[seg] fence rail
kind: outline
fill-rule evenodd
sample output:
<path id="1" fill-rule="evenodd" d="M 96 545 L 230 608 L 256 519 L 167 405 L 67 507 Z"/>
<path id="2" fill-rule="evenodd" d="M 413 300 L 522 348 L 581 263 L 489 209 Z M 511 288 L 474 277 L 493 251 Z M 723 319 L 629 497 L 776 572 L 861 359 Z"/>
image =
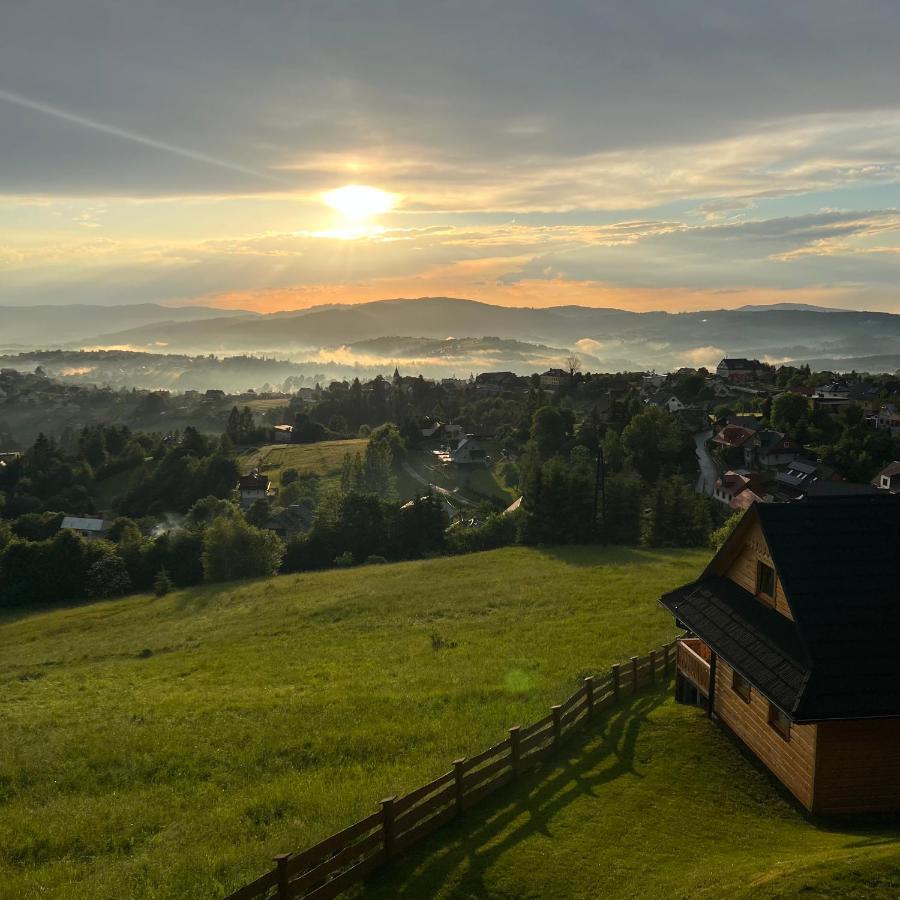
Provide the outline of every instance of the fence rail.
<path id="1" fill-rule="evenodd" d="M 401 797 L 383 798 L 377 811 L 303 851 L 274 857 L 275 867 L 228 896 L 225 900 L 324 900 L 335 897 L 363 879 L 380 866 L 397 857 L 467 809 L 535 767 L 558 748 L 575 727 L 674 670 L 676 642 L 672 642 L 642 657 L 632 657 L 628 663 L 613 665 L 609 673 L 601 677 L 589 676 L 567 700 L 551 708 L 550 714 L 528 726 L 511 727 L 507 738 L 475 756 L 454 761 L 451 770 Z"/>

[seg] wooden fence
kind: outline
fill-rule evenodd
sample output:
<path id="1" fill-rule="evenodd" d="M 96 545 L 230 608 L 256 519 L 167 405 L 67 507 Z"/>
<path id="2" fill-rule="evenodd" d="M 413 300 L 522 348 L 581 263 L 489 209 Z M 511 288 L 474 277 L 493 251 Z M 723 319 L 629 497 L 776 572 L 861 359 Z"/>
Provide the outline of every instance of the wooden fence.
<path id="1" fill-rule="evenodd" d="M 579 689 L 561 704 L 553 706 L 547 716 L 528 726 L 514 726 L 503 741 L 472 757 L 453 761 L 451 770 L 401 798 L 391 797 L 382 800 L 377 811 L 300 853 L 276 855 L 274 868 L 228 896 L 226 900 L 286 899 L 323 900 L 337 896 L 382 865 L 391 861 L 475 804 L 535 767 L 558 748 L 568 734 L 576 727 L 661 677 L 667 677 L 675 665 L 674 641 L 642 657 L 632 657 L 628 663 L 614 666 L 603 677 L 587 676 Z"/>

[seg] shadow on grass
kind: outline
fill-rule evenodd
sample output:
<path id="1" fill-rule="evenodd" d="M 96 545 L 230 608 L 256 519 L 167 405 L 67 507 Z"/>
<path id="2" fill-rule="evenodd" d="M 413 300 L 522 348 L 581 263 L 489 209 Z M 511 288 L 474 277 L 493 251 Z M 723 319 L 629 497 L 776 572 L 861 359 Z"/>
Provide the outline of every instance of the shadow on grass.
<path id="1" fill-rule="evenodd" d="M 581 796 L 593 796 L 597 788 L 623 776 L 641 777 L 635 768 L 635 751 L 639 732 L 649 714 L 666 701 L 669 692 L 666 686 L 609 712 L 595 723 L 574 734 L 557 755 L 550 758 L 536 771 L 523 775 L 519 782 L 501 790 L 492 798 L 470 809 L 458 820 L 437 832 L 409 854 L 368 881 L 364 887 L 363 896 L 416 899 L 433 896 L 435 887 L 447 883 L 456 874 L 464 874 L 466 896 L 486 896 L 485 872 L 512 846 L 534 834 L 550 835 L 552 822 L 559 811 Z"/>
<path id="2" fill-rule="evenodd" d="M 640 548 L 612 545 L 571 545 L 569 546 L 540 546 L 535 549 L 542 555 L 571 566 L 580 567 L 596 567 L 602 565 L 645 565 L 651 557 L 666 553 L 663 549 L 650 551 Z M 673 555 L 677 555 L 682 551 L 671 551 Z"/>

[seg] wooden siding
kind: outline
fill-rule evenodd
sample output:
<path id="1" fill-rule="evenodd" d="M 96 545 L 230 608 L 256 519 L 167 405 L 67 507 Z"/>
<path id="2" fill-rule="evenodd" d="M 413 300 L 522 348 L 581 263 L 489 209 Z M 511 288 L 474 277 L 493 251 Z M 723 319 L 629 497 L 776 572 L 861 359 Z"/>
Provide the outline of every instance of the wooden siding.
<path id="1" fill-rule="evenodd" d="M 900 719 L 820 723 L 818 730 L 814 812 L 821 813 L 893 812 L 900 811 Z"/>
<path id="2" fill-rule="evenodd" d="M 717 663 L 714 708 L 715 714 L 761 761 L 807 809 L 812 809 L 813 800 L 814 772 L 816 764 L 816 725 L 792 725 L 789 740 L 785 740 L 768 722 L 769 701 L 755 688 L 751 688 L 750 703 L 745 702 L 732 688 L 732 668 L 720 657 Z"/>
<path id="3" fill-rule="evenodd" d="M 724 572 L 727 577 L 752 594 L 756 594 L 757 570 L 757 563 L 761 561 L 775 568 L 760 526 L 755 521 L 744 537 L 744 542 Z M 779 578 L 776 574 L 776 582 L 774 608 L 783 615 L 793 620 L 793 616 Z M 761 601 L 770 605 L 771 601 Z"/>

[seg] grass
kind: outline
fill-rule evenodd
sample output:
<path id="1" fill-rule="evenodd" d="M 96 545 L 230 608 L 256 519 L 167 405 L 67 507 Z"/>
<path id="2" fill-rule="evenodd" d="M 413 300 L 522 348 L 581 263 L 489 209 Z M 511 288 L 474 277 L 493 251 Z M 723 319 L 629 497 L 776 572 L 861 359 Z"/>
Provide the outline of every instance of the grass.
<path id="1" fill-rule="evenodd" d="M 496 467 L 486 468 L 479 466 L 465 467 L 443 466 L 435 461 L 429 451 L 410 454 L 409 463 L 426 480 L 452 491 L 456 491 L 472 503 L 478 503 L 484 500 L 490 500 L 505 508 L 521 494 L 517 489 L 508 487 L 499 477 Z M 407 481 L 401 482 L 401 497 L 405 491 L 411 496 L 424 489 L 406 475 Z"/>
<path id="2" fill-rule="evenodd" d="M 366 438 L 344 440 L 325 441 L 312 444 L 279 444 L 267 445 L 239 456 L 237 462 L 243 473 L 257 468 L 268 476 L 274 487 L 280 488 L 282 474 L 285 469 L 294 468 L 302 475 L 315 474 L 325 478 L 333 477 L 340 474 L 345 454 L 364 453 L 367 442 Z"/>
<path id="3" fill-rule="evenodd" d="M 378 798 L 411 789 L 446 770 L 449 761 L 496 743 L 511 724 L 531 722 L 571 692 L 583 676 L 671 639 L 675 626 L 655 602 L 661 592 L 696 576 L 706 559 L 706 552 L 578 548 L 557 550 L 510 548 L 490 553 L 203 587 L 157 599 L 142 596 L 10 619 L 0 626 L 0 896 L 88 898 L 219 897 L 268 868 L 272 854 L 301 848 L 372 811 Z M 457 646 L 434 651 L 432 634 Z"/>
<path id="4" fill-rule="evenodd" d="M 369 883 L 361 893 L 368 900 L 417 900 L 421 898 L 542 898 L 767 898 L 894 898 L 900 895 L 900 822 L 857 822 L 828 827 L 813 824 L 774 787 L 772 779 L 743 754 L 733 742 L 698 709 L 675 705 L 670 688 L 646 695 L 612 713 L 601 726 L 574 740 L 540 778 L 532 776 L 444 830 Z"/>

